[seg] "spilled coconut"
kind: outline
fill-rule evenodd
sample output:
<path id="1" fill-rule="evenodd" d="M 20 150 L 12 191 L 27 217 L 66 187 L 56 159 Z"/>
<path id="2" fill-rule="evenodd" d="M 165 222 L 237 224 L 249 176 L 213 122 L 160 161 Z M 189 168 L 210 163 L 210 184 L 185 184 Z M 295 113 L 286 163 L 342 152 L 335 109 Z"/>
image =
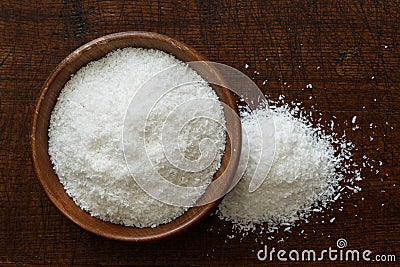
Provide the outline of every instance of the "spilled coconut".
<path id="1" fill-rule="evenodd" d="M 283 227 L 287 231 L 301 220 L 306 220 L 314 212 L 321 212 L 331 203 L 339 199 L 345 188 L 358 192 L 361 188 L 353 185 L 355 181 L 361 180 L 359 168 L 352 158 L 353 144 L 344 137 L 338 137 L 336 133 L 330 134 L 323 130 L 321 125 L 313 125 L 305 112 L 301 111 L 297 104 L 293 109 L 289 104 L 272 102 L 269 106 L 269 110 L 265 108 L 260 108 L 252 112 L 246 110 L 241 113 L 243 132 L 243 154 L 249 153 L 248 162 L 243 158 L 239 165 L 245 170 L 241 179 L 232 191 L 228 193 L 222 201 L 217 212 L 219 219 L 232 222 L 234 230 L 241 232 L 245 234 L 255 230 L 260 227 L 261 231 L 274 232 Z M 255 191 L 250 190 L 254 181 L 263 181 Z M 274 144 L 268 141 L 269 131 L 274 131 Z M 275 145 L 275 152 L 271 154 L 271 145 Z M 270 126 L 271 118 L 274 123 L 274 127 Z M 260 166 L 265 170 L 259 171 Z M 264 163 L 271 160 L 271 164 Z M 261 154 L 261 158 L 255 156 Z M 259 126 L 262 134 L 260 135 Z"/>

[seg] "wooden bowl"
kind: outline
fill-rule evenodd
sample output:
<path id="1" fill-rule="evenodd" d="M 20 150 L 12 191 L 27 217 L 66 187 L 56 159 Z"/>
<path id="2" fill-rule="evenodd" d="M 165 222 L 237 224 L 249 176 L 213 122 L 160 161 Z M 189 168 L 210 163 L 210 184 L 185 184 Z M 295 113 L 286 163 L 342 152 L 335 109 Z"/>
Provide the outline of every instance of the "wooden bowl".
<path id="1" fill-rule="evenodd" d="M 91 61 L 97 60 L 114 50 L 119 48 L 132 47 L 152 48 L 164 51 L 173 55 L 185 62 L 207 60 L 203 56 L 188 46 L 167 36 L 148 32 L 123 32 L 105 36 L 94 40 L 82 46 L 66 57 L 49 76 L 43 87 L 35 108 L 31 137 L 32 155 L 35 172 L 43 188 L 50 199 L 61 212 L 72 221 L 86 230 L 98 235 L 111 239 L 136 242 L 157 240 L 162 238 L 169 237 L 184 230 L 198 222 L 209 214 L 218 204 L 218 200 L 205 205 L 191 208 L 181 216 L 170 222 L 154 228 L 140 228 L 124 226 L 103 221 L 92 216 L 80 208 L 67 194 L 54 171 L 48 152 L 48 130 L 50 117 L 58 96 L 65 83 L 70 79 L 70 75 L 74 73 Z M 227 140 L 226 150 L 222 160 L 221 167 L 215 175 L 213 179 L 225 179 L 224 186 L 228 186 L 235 173 L 239 161 L 241 142 L 241 129 L 240 120 L 225 111 L 226 124 L 233 134 Z M 223 87 L 212 86 L 221 100 L 237 112 L 237 108 L 233 96 L 229 90 Z M 214 193 L 206 191 L 209 196 Z M 235 151 L 231 150 L 231 144 Z"/>

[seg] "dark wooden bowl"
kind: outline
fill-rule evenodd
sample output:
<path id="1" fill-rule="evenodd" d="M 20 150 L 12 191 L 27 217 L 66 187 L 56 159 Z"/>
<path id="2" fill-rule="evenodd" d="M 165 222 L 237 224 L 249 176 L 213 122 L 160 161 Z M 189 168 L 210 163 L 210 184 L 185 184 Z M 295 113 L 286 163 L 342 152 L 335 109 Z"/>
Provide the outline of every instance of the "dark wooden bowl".
<path id="1" fill-rule="evenodd" d="M 164 51 L 173 55 L 184 62 L 206 60 L 202 55 L 183 43 L 163 35 L 147 32 L 123 32 L 105 36 L 94 40 L 82 46 L 65 58 L 50 75 L 43 86 L 35 108 L 31 137 L 32 156 L 35 172 L 44 190 L 50 199 L 61 212 L 72 221 L 88 231 L 101 236 L 117 240 L 139 242 L 156 240 L 171 236 L 184 230 L 198 222 L 209 214 L 218 204 L 218 200 L 205 205 L 191 208 L 181 216 L 169 223 L 153 228 L 142 228 L 128 227 L 103 221 L 91 216 L 80 208 L 67 194 L 54 171 L 48 152 L 48 130 L 50 116 L 61 90 L 72 74 L 91 61 L 97 60 L 115 49 L 129 47 L 135 47 L 152 48 Z M 224 186 L 228 186 L 236 170 L 239 159 L 241 143 L 241 129 L 240 120 L 225 111 L 227 126 L 234 133 L 227 140 L 226 150 L 222 160 L 221 167 L 215 175 L 213 179 L 225 179 Z M 237 112 L 237 108 L 233 96 L 229 90 L 223 87 L 212 86 L 221 100 Z M 209 197 L 215 192 L 206 191 Z M 232 152 L 231 145 L 236 149 Z M 231 160 L 231 164 L 227 164 Z"/>

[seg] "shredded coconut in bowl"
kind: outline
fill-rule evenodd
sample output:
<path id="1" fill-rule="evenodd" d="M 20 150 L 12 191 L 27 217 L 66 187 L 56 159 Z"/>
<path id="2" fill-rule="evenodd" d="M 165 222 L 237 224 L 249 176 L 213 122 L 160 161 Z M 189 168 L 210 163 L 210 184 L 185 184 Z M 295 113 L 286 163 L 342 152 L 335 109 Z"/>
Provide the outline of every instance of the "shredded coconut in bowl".
<path id="1" fill-rule="evenodd" d="M 336 200 L 343 189 L 340 183 L 345 177 L 343 171 L 351 159 L 352 143 L 345 140 L 340 140 L 318 128 L 313 127 L 310 122 L 297 111 L 292 109 L 286 103 L 280 106 L 272 104 L 270 110 L 258 109 L 252 113 L 244 112 L 242 116 L 243 134 L 248 133 L 242 137 L 248 140 L 248 147 L 244 141 L 243 151 L 250 151 L 250 156 L 270 149 L 271 143 L 263 141 L 257 129 L 259 123 L 263 136 L 274 128 L 268 127 L 272 116 L 275 127 L 275 155 L 270 159 L 260 159 L 265 160 L 272 160 L 271 170 L 257 173 L 263 177 L 252 177 L 258 165 L 257 157 L 250 157 L 247 166 L 241 166 L 247 170 L 238 184 L 223 200 L 219 206 L 218 215 L 221 219 L 233 222 L 233 227 L 240 232 L 254 231 L 258 224 L 262 229 L 265 224 L 267 232 L 273 232 L 281 226 L 289 229 L 297 221 L 305 219 L 314 211 L 319 212 L 330 203 Z M 250 182 L 254 179 L 264 179 L 260 187 L 253 192 L 249 191 Z M 356 170 L 351 174 L 358 179 L 360 172 Z"/>
<path id="2" fill-rule="evenodd" d="M 176 71 L 168 80 L 158 82 L 174 89 L 156 104 L 153 113 L 149 115 L 149 122 L 145 129 L 138 127 L 131 130 L 133 135 L 147 135 L 146 144 L 150 149 L 148 155 L 133 151 L 133 169 L 141 170 L 140 174 L 147 178 L 144 157 L 149 156 L 158 172 L 171 182 L 184 186 L 207 186 L 211 181 L 220 164 L 225 147 L 225 122 L 222 107 L 215 92 L 195 71 L 173 56 L 158 50 L 135 48 L 126 48 L 111 52 L 99 60 L 91 62 L 73 75 L 62 90 L 52 113 L 49 128 L 49 154 L 55 171 L 69 196 L 83 209 L 99 219 L 128 226 L 143 227 L 154 227 L 172 220 L 183 214 L 188 208 L 165 204 L 151 197 L 139 187 L 130 173 L 124 158 L 122 139 L 125 115 L 132 98 L 138 91 L 141 85 L 158 73 L 173 66 Z M 175 104 L 200 98 L 214 99 L 206 109 L 213 118 L 217 117 L 219 123 L 209 123 L 201 119 L 194 119 L 182 125 L 180 121 L 172 121 L 174 127 L 181 129 L 179 133 L 180 146 L 178 152 L 182 152 L 186 158 L 193 159 L 198 156 L 200 142 L 204 139 L 212 140 L 214 147 L 201 146 L 202 155 L 209 155 L 211 163 L 205 168 L 196 172 L 184 171 L 169 162 L 163 150 L 160 136 L 164 121 L 173 108 L 186 108 Z M 195 113 L 200 110 L 204 114 L 205 107 L 198 105 L 192 105 L 185 111 Z M 183 87 L 179 83 L 183 80 L 191 82 Z M 198 192 L 197 199 L 204 192 Z M 138 114 L 143 117 L 149 114 Z"/>

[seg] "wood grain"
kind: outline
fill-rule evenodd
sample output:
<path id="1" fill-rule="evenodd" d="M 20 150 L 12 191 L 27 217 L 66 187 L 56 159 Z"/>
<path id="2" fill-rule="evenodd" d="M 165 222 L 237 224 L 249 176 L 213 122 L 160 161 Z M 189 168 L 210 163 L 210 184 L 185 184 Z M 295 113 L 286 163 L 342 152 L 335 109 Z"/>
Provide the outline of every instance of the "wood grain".
<path id="1" fill-rule="evenodd" d="M 349 249 L 370 249 L 376 254 L 400 254 L 400 196 L 399 191 L 400 125 L 400 4 L 396 1 L 382 0 L 350 1 L 180 1 L 173 3 L 165 0 L 153 1 L 48 1 L 6 0 L 0 2 L 0 204 L 0 266 L 39 265 L 63 266 L 102 265 L 116 266 L 131 265 L 185 266 L 189 265 L 236 266 L 269 264 L 257 261 L 256 252 L 263 247 L 260 242 L 277 249 L 314 249 L 319 251 L 335 244 L 338 238 L 346 238 Z M 51 71 L 71 52 L 83 44 L 102 35 L 129 30 L 153 31 L 173 37 L 190 45 L 210 59 L 233 66 L 249 75 L 272 100 L 284 93 L 288 101 L 302 101 L 305 108 L 318 110 L 313 113 L 317 119 L 322 112 L 322 121 L 335 120 L 335 133 L 344 134 L 356 144 L 355 160 L 361 164 L 366 162 L 364 155 L 375 161 L 373 169 L 366 167 L 362 169 L 363 181 L 359 183 L 363 190 L 337 202 L 326 213 L 313 216 L 308 224 L 302 223 L 291 233 L 282 232 L 272 236 L 251 234 L 242 238 L 227 238 L 231 231 L 229 223 L 220 222 L 216 216 L 211 216 L 198 226 L 173 239 L 150 244 L 129 244 L 105 239 L 89 233 L 76 226 L 63 216 L 48 199 L 36 178 L 32 167 L 29 136 L 34 107 L 41 88 Z M 360 130 L 354 131 L 350 120 L 356 115 Z M 333 224 L 325 222 L 335 216 Z M 282 237 L 286 241 L 277 243 Z"/>

